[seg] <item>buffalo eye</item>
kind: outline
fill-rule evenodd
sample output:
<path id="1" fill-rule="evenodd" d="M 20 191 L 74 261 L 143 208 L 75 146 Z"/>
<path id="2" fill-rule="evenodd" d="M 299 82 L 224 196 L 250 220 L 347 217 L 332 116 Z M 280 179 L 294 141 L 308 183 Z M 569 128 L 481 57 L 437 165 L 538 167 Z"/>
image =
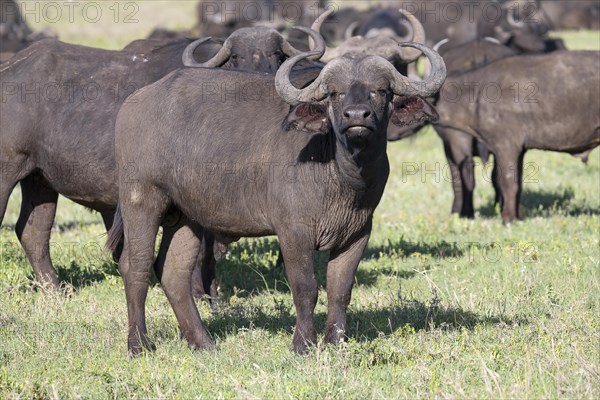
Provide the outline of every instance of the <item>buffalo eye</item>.
<path id="1" fill-rule="evenodd" d="M 387 95 L 387 91 L 383 89 L 379 90 L 373 91 L 370 92 L 370 96 L 371 98 L 382 97 L 386 97 Z"/>
<path id="2" fill-rule="evenodd" d="M 345 93 L 336 92 L 332 92 L 330 96 L 335 101 L 340 101 L 344 99 L 345 95 Z"/>

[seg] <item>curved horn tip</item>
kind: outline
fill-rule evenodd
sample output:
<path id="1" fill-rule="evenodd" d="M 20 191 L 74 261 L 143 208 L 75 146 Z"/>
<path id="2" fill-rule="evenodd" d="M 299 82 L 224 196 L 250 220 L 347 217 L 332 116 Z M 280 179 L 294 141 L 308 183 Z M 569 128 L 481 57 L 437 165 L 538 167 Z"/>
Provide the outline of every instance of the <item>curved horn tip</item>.
<path id="1" fill-rule="evenodd" d="M 320 59 L 327 50 L 325 41 L 321 34 L 317 31 L 311 28 L 304 27 L 300 26 L 295 26 L 290 29 L 294 29 L 309 35 L 309 45 L 310 51 L 319 53 L 318 57 L 310 57 L 309 59 L 313 61 Z"/>
<path id="2" fill-rule="evenodd" d="M 283 63 L 277 71 L 275 77 L 275 89 L 279 96 L 287 103 L 291 105 L 296 105 L 304 102 L 319 101 L 327 95 L 320 88 L 320 83 L 322 71 L 314 82 L 304 89 L 299 89 L 293 86 L 289 76 L 294 66 L 301 60 L 320 55 L 320 52 L 313 51 L 311 52 L 304 52 L 289 58 Z"/>
<path id="3" fill-rule="evenodd" d="M 317 17 L 310 28 L 317 30 L 315 27 L 316 26 L 320 28 L 324 21 L 336 11 L 332 8 L 326 10 Z"/>
<path id="4" fill-rule="evenodd" d="M 419 43 L 425 43 L 426 39 L 426 33 L 424 28 L 422 24 L 418 19 L 418 18 L 408 11 L 401 8 L 397 9 L 404 18 L 405 18 L 409 28 L 410 33 L 406 41 L 414 42 Z M 413 62 L 422 54 L 418 51 L 410 49 L 412 50 L 405 50 L 402 58 L 407 62 Z"/>
<path id="5" fill-rule="evenodd" d="M 498 39 L 491 37 L 488 36 L 484 37 L 484 40 L 495 44 L 502 45 L 502 44 Z"/>
<path id="6" fill-rule="evenodd" d="M 521 21 L 516 21 L 515 18 L 514 14 L 514 10 L 510 9 L 509 8 L 509 12 L 507 14 L 507 21 L 510 26 L 517 28 L 521 28 L 526 26 L 525 22 Z"/>
<path id="7" fill-rule="evenodd" d="M 213 37 L 209 36 L 207 37 L 203 37 L 198 39 L 187 45 L 182 55 L 182 62 L 184 66 L 189 67 L 197 67 L 201 65 L 195 61 L 193 54 L 197 47 L 203 43 L 209 41 Z"/>
<path id="8" fill-rule="evenodd" d="M 336 12 L 336 11 L 333 7 L 324 11 L 318 18 L 323 18 L 325 19 Z"/>
<path id="9" fill-rule="evenodd" d="M 440 48 L 449 42 L 450 40 L 449 38 L 445 38 L 436 43 L 432 48 L 435 51 L 439 53 Z"/>
<path id="10" fill-rule="evenodd" d="M 413 84 L 409 84 L 409 88 L 417 95 L 427 97 L 439 91 L 446 78 L 447 72 L 444 60 L 439 54 L 432 49 L 419 43 L 411 42 L 405 42 L 398 45 L 403 46 L 412 47 L 421 51 L 429 60 L 432 65 L 432 71 L 422 82 L 418 82 L 416 86 Z"/>
<path id="11" fill-rule="evenodd" d="M 359 21 L 354 21 L 348 26 L 344 34 L 345 40 L 349 40 L 353 37 L 355 36 L 355 32 L 358 27 L 359 27 L 360 23 Z"/>

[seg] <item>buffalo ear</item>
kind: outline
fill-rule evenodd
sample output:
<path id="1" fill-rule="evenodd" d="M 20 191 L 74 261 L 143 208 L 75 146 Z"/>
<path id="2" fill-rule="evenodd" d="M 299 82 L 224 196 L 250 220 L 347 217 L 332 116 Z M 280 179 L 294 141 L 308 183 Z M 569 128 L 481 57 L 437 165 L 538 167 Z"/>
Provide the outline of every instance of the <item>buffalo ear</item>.
<path id="1" fill-rule="evenodd" d="M 292 107 L 289 113 L 283 123 L 283 127 L 284 131 L 295 130 L 314 133 L 315 132 L 324 132 L 328 130 L 330 126 L 327 110 L 327 102 L 322 102 L 320 103 L 302 103 Z"/>
<path id="2" fill-rule="evenodd" d="M 395 96 L 392 105 L 393 109 L 391 115 L 391 123 L 397 126 L 403 127 L 417 125 L 430 122 L 437 122 L 439 116 L 434 106 L 424 99 L 419 97 L 412 97 L 410 98 Z"/>
<path id="3" fill-rule="evenodd" d="M 543 39 L 536 35 L 529 33 L 523 33 L 519 32 L 514 35 L 512 39 L 511 44 L 516 47 L 523 52 L 532 53 L 543 53 L 546 48 L 546 44 Z"/>

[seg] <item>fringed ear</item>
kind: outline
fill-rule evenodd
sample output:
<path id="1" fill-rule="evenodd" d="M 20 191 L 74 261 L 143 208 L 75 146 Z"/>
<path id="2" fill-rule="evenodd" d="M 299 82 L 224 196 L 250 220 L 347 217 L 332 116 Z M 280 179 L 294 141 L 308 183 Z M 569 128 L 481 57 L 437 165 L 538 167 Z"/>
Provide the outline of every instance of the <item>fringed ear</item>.
<path id="1" fill-rule="evenodd" d="M 393 101 L 393 108 L 390 122 L 397 126 L 403 127 L 417 125 L 431 122 L 435 122 L 440 118 L 434 106 L 430 104 L 427 100 L 417 97 L 408 98 L 396 96 Z"/>
<path id="2" fill-rule="evenodd" d="M 283 122 L 283 128 L 285 131 L 294 130 L 313 133 L 318 132 L 326 132 L 330 127 L 330 125 L 327 113 L 327 102 L 315 103 L 303 103 L 291 108 L 290 112 Z"/>

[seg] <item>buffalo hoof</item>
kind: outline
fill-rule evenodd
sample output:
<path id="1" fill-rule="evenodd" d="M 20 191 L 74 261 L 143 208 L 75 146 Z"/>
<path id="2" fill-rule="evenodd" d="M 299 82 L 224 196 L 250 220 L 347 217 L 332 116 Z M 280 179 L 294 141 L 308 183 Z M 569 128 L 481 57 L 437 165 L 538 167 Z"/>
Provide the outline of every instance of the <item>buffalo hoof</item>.
<path id="1" fill-rule="evenodd" d="M 513 216 L 507 216 L 503 215 L 502 218 L 503 225 L 506 227 L 510 227 L 512 223 L 513 222 L 518 220 L 519 219 Z"/>
<path id="2" fill-rule="evenodd" d="M 218 291 L 216 287 L 216 283 L 212 285 L 210 289 L 210 295 L 206 293 L 206 292 L 202 284 L 198 284 L 192 283 L 192 295 L 195 301 L 205 301 L 212 307 L 210 308 L 214 310 L 218 309 L 218 306 L 223 303 L 223 299 L 218 295 Z"/>
<path id="3" fill-rule="evenodd" d="M 130 357 L 136 357 L 141 354 L 144 350 L 147 351 L 156 351 L 156 347 L 145 335 L 141 338 L 138 336 L 132 339 L 128 339 L 128 352 Z"/>
<path id="4" fill-rule="evenodd" d="M 52 293 L 57 293 L 64 292 L 63 288 L 61 288 L 61 286 L 58 280 L 58 278 L 52 278 L 54 279 L 50 279 L 42 281 L 36 282 L 36 286 L 40 288 L 45 294 Z"/>
<path id="5" fill-rule="evenodd" d="M 216 349 L 216 346 L 212 341 L 208 340 L 209 341 L 204 341 L 201 343 L 189 343 L 189 347 L 193 350 L 203 350 L 207 351 Z"/>
<path id="6" fill-rule="evenodd" d="M 209 301 L 210 299 L 209 295 L 205 292 L 203 285 L 200 283 L 192 282 L 192 294 L 194 299 L 196 300 L 200 300 Z"/>
<path id="7" fill-rule="evenodd" d="M 308 340 L 305 335 L 299 335 L 295 333 L 293 337 L 292 346 L 292 350 L 296 353 L 300 355 L 304 355 L 308 353 L 310 347 L 316 343 L 316 334 L 311 336 Z"/>
<path id="8" fill-rule="evenodd" d="M 327 329 L 324 339 L 326 343 L 328 343 L 336 345 L 347 340 L 347 336 L 345 335 L 345 331 L 336 327 L 337 326 L 332 326 Z"/>

